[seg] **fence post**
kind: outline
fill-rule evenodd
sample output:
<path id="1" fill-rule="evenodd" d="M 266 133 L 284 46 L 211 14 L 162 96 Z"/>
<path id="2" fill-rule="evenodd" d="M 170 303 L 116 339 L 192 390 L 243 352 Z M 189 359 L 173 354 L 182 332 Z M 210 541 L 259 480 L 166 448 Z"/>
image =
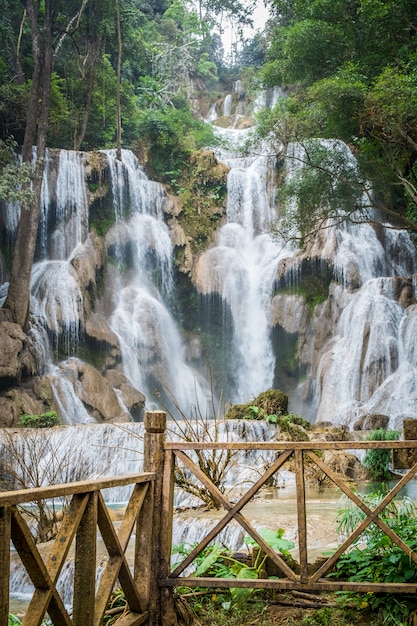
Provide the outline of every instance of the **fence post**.
<path id="1" fill-rule="evenodd" d="M 135 563 L 135 578 L 138 585 L 144 591 L 145 605 L 149 611 L 149 626 L 160 626 L 162 622 L 166 623 L 166 616 L 162 616 L 162 611 L 166 611 L 168 607 L 173 605 L 171 590 L 160 589 L 158 577 L 159 579 L 161 560 L 161 538 L 164 534 L 161 527 L 162 511 L 162 492 L 164 469 L 164 458 L 165 452 L 164 448 L 166 424 L 166 413 L 162 411 L 150 411 L 145 413 L 144 424 L 145 428 L 144 443 L 144 456 L 143 471 L 148 472 L 154 472 L 158 475 L 153 485 L 153 494 L 149 501 L 151 505 L 143 509 L 138 525 L 138 538 L 144 549 L 148 551 L 148 570 L 145 575 L 143 552 L 141 557 L 138 550 L 142 549 L 138 546 L 137 556 Z M 172 610 L 172 625 L 176 624 L 175 614 Z M 166 594 L 167 590 L 170 595 L 168 604 Z M 145 584 L 148 589 L 143 589 Z"/>
<path id="2" fill-rule="evenodd" d="M 0 507 L 0 626 L 7 626 L 8 622 L 9 606 L 9 591 L 10 569 L 10 550 L 11 528 L 11 512 L 10 507 Z"/>

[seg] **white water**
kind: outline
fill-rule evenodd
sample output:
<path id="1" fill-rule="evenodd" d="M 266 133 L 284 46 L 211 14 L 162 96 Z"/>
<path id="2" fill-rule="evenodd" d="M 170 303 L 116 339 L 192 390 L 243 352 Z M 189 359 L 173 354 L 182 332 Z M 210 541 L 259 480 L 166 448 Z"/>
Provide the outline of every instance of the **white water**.
<path id="1" fill-rule="evenodd" d="M 181 399 L 181 405 L 188 408 L 197 401 L 205 402 L 206 395 L 200 383 L 201 377 L 187 365 L 182 340 L 167 305 L 173 291 L 172 260 L 173 248 L 168 229 L 162 218 L 163 187 L 148 180 L 130 152 L 122 185 L 129 188 L 129 194 L 115 193 L 119 203 L 129 198 L 129 207 L 133 214 L 128 223 L 131 271 L 126 280 L 120 275 L 115 283 L 118 289 L 116 306 L 109 319 L 110 327 L 119 337 L 125 373 L 136 388 L 144 393 L 150 405 L 154 400 L 153 390 L 157 388 L 159 393 L 166 391 L 176 399 Z M 119 245 L 112 228 L 107 236 L 107 241 Z M 123 253 L 119 252 L 116 257 L 123 263 Z M 110 162 L 115 157 L 109 152 Z M 112 163 L 112 172 L 118 171 Z M 123 207 L 119 204 L 119 211 L 123 212 Z M 117 183 L 113 177 L 113 187 Z"/>
<path id="2" fill-rule="evenodd" d="M 228 151 L 220 150 L 217 156 L 231 168 L 228 177 L 227 224 L 219 231 L 215 246 L 205 251 L 199 259 L 197 273 L 202 278 L 200 287 L 206 294 L 218 293 L 230 309 L 233 320 L 234 359 L 231 365 L 235 385 L 232 398 L 233 402 L 244 402 L 273 385 L 275 360 L 270 335 L 269 312 L 277 269 L 279 261 L 289 254 L 289 250 L 280 239 L 270 234 L 277 217 L 268 192 L 267 180 L 272 160 L 267 156 L 250 157 L 240 154 L 237 142 L 241 141 L 242 133 L 233 131 L 222 131 L 222 135 L 227 137 L 230 146 L 233 141 L 236 147 Z"/>
<path id="3" fill-rule="evenodd" d="M 316 260 L 317 275 L 322 265 L 332 267 L 334 282 L 329 285 L 329 299 L 312 313 L 300 294 L 292 295 L 284 290 L 276 294 L 278 267 L 294 268 L 285 275 L 290 290 L 302 279 L 301 254 L 272 233 L 279 219 L 274 184 L 275 160 L 264 146 L 255 145 L 250 131 L 218 130 L 228 141 L 228 148 L 216 148 L 217 157 L 231 168 L 228 179 L 227 223 L 217 232 L 215 242 L 198 258 L 192 274 L 199 293 L 208 296 L 206 303 L 220 299 L 224 314 L 233 320 L 229 351 L 222 366 L 230 380 L 223 381 L 233 401 L 243 402 L 272 386 L 282 386 L 275 374 L 281 363 L 281 346 L 271 344 L 271 325 L 278 322 L 295 341 L 297 354 L 305 370 L 305 379 L 290 389 L 290 407 L 300 407 L 311 420 L 352 421 L 368 412 L 389 413 L 393 425 L 406 416 L 417 416 L 416 398 L 417 359 L 413 332 L 415 308 L 403 309 L 396 293 L 395 278 L 415 275 L 417 265 L 415 247 L 406 232 L 376 229 L 369 224 L 330 226 L 309 250 L 309 259 Z M 115 157 L 115 151 L 106 151 L 109 167 L 115 222 L 105 238 L 111 258 L 104 281 L 106 303 L 96 303 L 120 341 L 123 370 L 136 388 L 145 393 L 149 407 L 154 401 L 153 389 L 168 389 L 185 409 L 206 397 L 204 353 L 190 363 L 178 323 L 172 313 L 177 296 L 173 276 L 173 257 L 175 253 L 163 212 L 165 193 L 161 185 L 148 179 L 133 153 L 123 150 L 121 163 Z M 79 401 L 66 378 L 59 384 L 62 368 L 56 369 L 58 352 L 73 357 L 83 336 L 85 303 L 74 260 L 86 240 L 88 227 L 85 175 L 85 154 L 66 151 L 48 151 L 42 191 L 42 212 L 39 247 L 33 273 L 32 292 L 33 325 L 30 334 L 37 339 L 36 352 L 53 384 L 64 423 L 73 423 L 78 413 L 72 409 Z M 18 207 L 5 206 L 2 220 L 8 237 L 12 237 L 17 225 Z M 326 145 L 350 157 L 346 145 L 326 141 Z M 199 346 L 200 319 L 189 342 Z M 88 410 L 79 411 L 79 421 L 88 422 Z M 267 97 L 273 101 L 284 94 L 277 91 Z M 211 336 L 209 342 L 224 341 L 225 337 Z M 8 285 L 2 284 L 0 293 L 3 300 Z M 213 311 L 209 308 L 200 314 L 209 317 Z M 209 364 L 215 371 L 220 364 L 214 362 Z M 295 158 L 300 147 L 293 146 Z"/>

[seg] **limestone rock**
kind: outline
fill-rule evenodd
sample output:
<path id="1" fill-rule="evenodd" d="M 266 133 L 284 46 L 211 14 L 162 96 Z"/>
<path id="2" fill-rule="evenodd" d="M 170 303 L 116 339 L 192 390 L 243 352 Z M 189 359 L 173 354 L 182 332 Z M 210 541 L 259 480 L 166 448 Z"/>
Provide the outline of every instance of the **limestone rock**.
<path id="1" fill-rule="evenodd" d="M 278 324 L 283 327 L 286 332 L 291 333 L 301 333 L 307 326 L 309 313 L 304 296 L 298 295 L 291 296 L 278 294 L 272 299 L 271 308 L 271 326 L 275 326 Z"/>
<path id="2" fill-rule="evenodd" d="M 369 478 L 367 471 L 356 456 L 350 453 L 330 450 L 325 450 L 323 454 L 323 462 L 327 465 L 334 471 L 344 477 L 354 480 L 365 480 Z"/>
<path id="3" fill-rule="evenodd" d="M 369 430 L 386 429 L 388 425 L 389 421 L 389 416 L 380 414 L 368 414 L 364 415 L 354 423 L 353 428 L 355 430 Z"/>
<path id="4" fill-rule="evenodd" d="M 39 415 L 43 413 L 47 410 L 46 406 L 32 394 L 27 390 L 20 388 L 15 388 L 2 393 L 0 397 L 0 423 L 2 426 L 9 427 L 16 425 L 20 425 L 20 417 L 24 414 L 35 415 Z"/>
<path id="5" fill-rule="evenodd" d="M 98 314 L 92 313 L 88 318 L 85 325 L 85 332 L 88 338 L 92 339 L 98 343 L 102 344 L 106 344 L 114 348 L 119 348 L 119 341 L 117 336 L 110 328 L 105 318 Z"/>
<path id="6" fill-rule="evenodd" d="M 76 359 L 69 359 L 66 363 L 61 366 L 65 371 L 73 380 L 74 388 L 78 396 L 84 404 L 91 415 L 98 421 L 130 421 L 130 417 L 122 408 L 120 404 L 116 393 L 109 382 L 97 369 L 90 365 L 82 362 Z"/>
<path id="7" fill-rule="evenodd" d="M 97 276 L 104 268 L 106 256 L 106 249 L 103 239 L 101 238 L 92 231 L 88 236 L 83 245 L 78 247 L 76 253 L 71 261 L 72 265 L 76 271 L 78 284 L 83 294 L 84 306 L 87 313 L 92 307 L 93 299 L 95 298 L 97 289 Z"/>
<path id="8" fill-rule="evenodd" d="M 142 421 L 143 417 L 146 399 L 144 395 L 133 386 L 128 378 L 118 371 L 114 369 L 110 370 L 107 370 L 104 377 L 109 381 L 113 388 L 118 389 L 121 394 L 123 403 L 129 411 L 132 417 L 133 421 Z"/>
<path id="9" fill-rule="evenodd" d="M 19 325 L 6 321 L 0 322 L 0 388 L 6 388 L 12 385 L 18 384 L 21 380 L 36 373 L 37 368 L 35 356 L 31 349 L 31 345 L 27 336 Z"/>

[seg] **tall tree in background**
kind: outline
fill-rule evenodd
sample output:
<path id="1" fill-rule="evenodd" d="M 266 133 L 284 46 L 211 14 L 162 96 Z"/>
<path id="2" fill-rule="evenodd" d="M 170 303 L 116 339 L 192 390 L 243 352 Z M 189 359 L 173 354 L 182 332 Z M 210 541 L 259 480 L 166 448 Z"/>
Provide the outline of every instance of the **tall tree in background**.
<path id="1" fill-rule="evenodd" d="M 27 14 L 31 31 L 33 66 L 31 87 L 22 152 L 23 163 L 30 163 L 33 159 L 33 146 L 36 146 L 36 157 L 33 180 L 33 200 L 29 208 L 23 208 L 17 232 L 8 292 L 4 307 L 10 311 L 12 320 L 26 329 L 28 324 L 30 300 L 30 284 L 32 267 L 35 251 L 41 204 L 41 190 L 51 98 L 51 82 L 54 58 L 60 48 L 65 37 L 79 20 L 87 2 L 83 0 L 73 16 L 67 20 L 62 27 L 54 50 L 53 45 L 58 16 L 63 17 L 59 11 L 59 4 L 53 0 L 22 0 L 22 5 Z"/>
<path id="2" fill-rule="evenodd" d="M 121 160 L 121 135 L 122 131 L 121 122 L 121 98 L 120 94 L 121 84 L 122 51 L 122 37 L 121 32 L 120 9 L 119 0 L 115 0 L 116 29 L 117 31 L 117 60 L 116 83 L 116 153 L 117 159 Z"/>
<path id="3" fill-rule="evenodd" d="M 317 0 L 307 3 L 300 0 L 272 0 L 273 17 L 269 26 L 268 60 L 262 69 L 263 83 L 268 86 L 287 85 L 288 97 L 281 100 L 272 114 L 266 113 L 266 135 L 272 128 L 281 144 L 303 144 L 304 150 L 295 155 L 289 151 L 284 156 L 297 160 L 299 166 L 289 185 L 281 189 L 282 205 L 303 235 L 313 234 L 333 221 L 384 221 L 387 226 L 417 231 L 417 135 L 416 130 L 417 56 L 417 21 L 414 0 Z M 352 177 L 352 155 L 313 139 L 340 139 L 352 149 L 358 165 Z"/>

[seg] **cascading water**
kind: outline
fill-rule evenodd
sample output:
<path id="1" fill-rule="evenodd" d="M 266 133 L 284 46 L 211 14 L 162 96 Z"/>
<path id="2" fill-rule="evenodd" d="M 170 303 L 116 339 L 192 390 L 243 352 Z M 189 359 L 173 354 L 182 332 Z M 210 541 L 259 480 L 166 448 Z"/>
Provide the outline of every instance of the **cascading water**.
<path id="1" fill-rule="evenodd" d="M 231 168 L 228 177 L 227 221 L 218 234 L 215 246 L 209 249 L 200 257 L 196 271 L 198 288 L 205 294 L 218 293 L 230 311 L 233 321 L 233 358 L 229 367 L 234 373 L 234 388 L 232 392 L 232 401 L 243 402 L 273 386 L 275 361 L 271 339 L 270 308 L 277 269 L 279 261 L 289 254 L 289 249 L 280 238 L 272 236 L 271 230 L 276 218 L 268 193 L 267 180 L 271 170 L 271 158 L 267 156 L 248 157 L 239 153 L 238 142 L 234 151 L 219 151 L 218 157 Z M 223 131 L 230 142 L 242 140 L 242 131 Z"/>
<path id="2" fill-rule="evenodd" d="M 166 303 L 173 293 L 172 264 L 173 249 L 168 229 L 162 218 L 163 187 L 147 179 L 131 153 L 122 152 L 127 164 L 121 176 L 117 168 L 122 166 L 113 162 L 111 168 L 113 188 L 127 187 L 128 196 L 133 214 L 128 223 L 130 245 L 128 260 L 121 251 L 117 236 L 118 223 L 109 233 L 107 239 L 110 245 L 114 244 L 118 261 L 130 264 L 132 270 L 126 282 L 118 276 L 118 287 L 117 304 L 109 320 L 110 326 L 119 337 L 125 372 L 136 388 L 141 390 L 152 403 L 153 388 L 164 389 L 186 408 L 198 401 L 204 402 L 206 394 L 200 384 L 201 378 L 186 363 L 181 338 Z M 126 194 L 117 193 L 119 207 L 124 205 Z M 110 152 L 109 159 L 114 161 L 114 157 Z"/>
<path id="3" fill-rule="evenodd" d="M 415 247 L 406 232 L 376 229 L 369 224 L 329 226 L 304 257 L 271 232 L 277 219 L 273 179 L 276 162 L 262 146 L 258 156 L 248 155 L 248 147 L 254 144 L 247 131 L 219 130 L 229 140 L 229 149 L 215 148 L 218 159 L 229 166 L 227 221 L 215 235 L 215 243 L 195 259 L 192 281 L 207 305 L 195 327 L 204 326 L 203 318 L 211 317 L 211 307 L 221 303 L 224 325 L 216 324 L 214 338 L 231 348 L 209 365 L 217 370 L 221 359 L 228 399 L 241 402 L 274 385 L 290 393 L 290 408 L 299 407 L 303 415 L 313 420 L 352 421 L 369 411 L 389 412 L 394 424 L 404 415 L 417 416 L 412 400 L 415 392 L 411 373 L 417 370 L 410 334 L 403 331 L 413 325 L 414 309 L 400 301 L 395 281 L 412 276 L 417 269 Z M 178 325 L 170 311 L 178 296 L 173 278 L 173 257 L 175 252 L 163 212 L 165 193 L 161 184 L 149 180 L 132 152 L 124 151 L 120 162 L 112 150 L 103 154 L 108 166 L 114 224 L 106 235 L 107 253 L 115 263 L 108 263 L 105 291 L 107 304 L 95 303 L 120 342 L 123 370 L 135 388 L 143 392 L 151 403 L 155 387 L 166 387 L 184 408 L 207 396 L 204 375 L 188 364 Z M 42 196 L 42 212 L 32 287 L 32 335 L 43 371 L 49 373 L 56 397 L 66 423 L 77 421 L 76 413 L 64 409 L 70 405 L 68 380 L 58 384 L 63 368 L 56 368 L 59 354 L 75 356 L 84 331 L 87 293 L 95 279 L 94 268 L 85 283 L 80 285 L 79 261 L 89 243 L 87 207 L 91 201 L 86 183 L 86 154 L 74 152 L 49 150 L 46 157 Z M 326 300 L 311 312 L 302 294 L 287 292 L 303 278 L 303 260 L 315 259 L 317 274 L 322 266 L 331 268 L 331 279 L 326 285 Z M 305 380 L 287 389 L 276 373 L 282 358 L 280 342 L 271 337 L 278 327 L 294 339 L 294 359 L 301 359 Z M 3 241 L 12 240 L 17 227 L 18 207 L 5 206 L 2 213 Z M 401 381 L 402 393 L 394 405 L 390 400 L 391 380 Z M 327 148 L 349 152 L 341 142 L 326 142 Z M 85 406 L 78 421 L 88 421 Z M 201 370 L 204 353 L 194 361 Z M 2 301 L 8 289 L 5 283 L 0 290 Z M 284 289 L 277 292 L 278 275 Z M 289 161 L 295 162 L 293 145 Z M 230 147 L 241 141 L 242 149 Z M 407 279 L 413 291 L 415 281 Z"/>

